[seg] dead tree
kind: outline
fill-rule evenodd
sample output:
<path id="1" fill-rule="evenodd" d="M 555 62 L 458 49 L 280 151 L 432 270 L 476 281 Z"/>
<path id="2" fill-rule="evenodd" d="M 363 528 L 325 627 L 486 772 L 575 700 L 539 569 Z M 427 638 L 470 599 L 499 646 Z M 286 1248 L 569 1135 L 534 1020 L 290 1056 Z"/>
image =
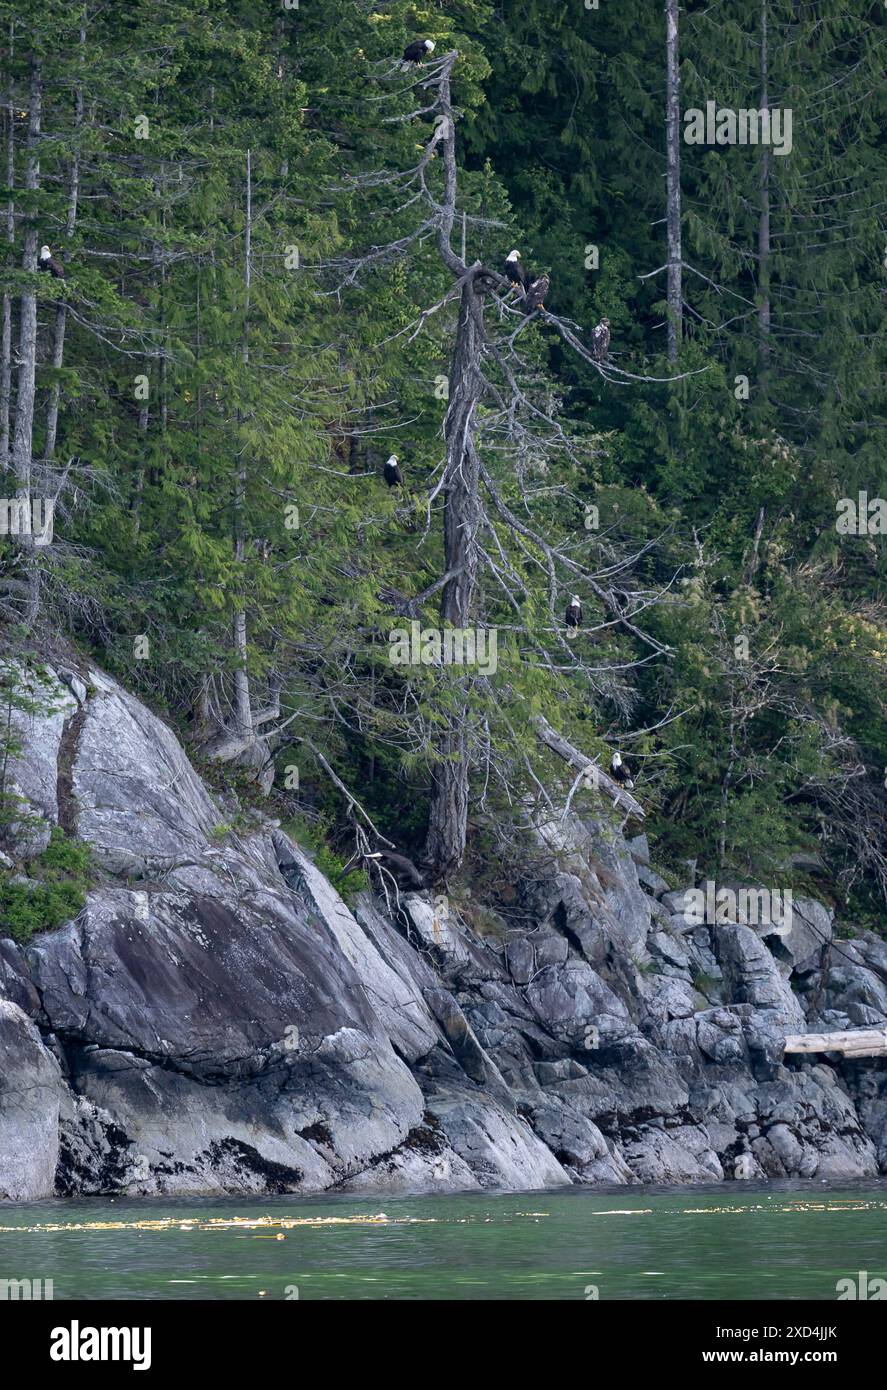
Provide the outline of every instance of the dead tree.
<path id="1" fill-rule="evenodd" d="M 401 598 L 401 611 L 415 613 L 417 605 L 439 591 L 441 626 L 463 629 L 478 621 L 480 571 L 492 579 L 497 597 L 514 613 L 530 595 L 520 569 L 527 563 L 546 574 L 552 625 L 546 637 L 529 637 L 517 619 L 513 629 L 529 640 L 532 659 L 554 676 L 562 670 L 585 674 L 593 688 L 611 693 L 626 671 L 667 650 L 642 628 L 642 614 L 662 597 L 657 587 L 638 590 L 630 581 L 631 568 L 649 549 L 651 542 L 630 556 L 604 539 L 597 548 L 606 561 L 600 568 L 588 562 L 572 542 L 552 543 L 530 520 L 532 458 L 558 450 L 580 465 L 586 464 L 549 403 L 550 386 L 536 392 L 527 384 L 521 337 L 538 323 L 554 331 L 605 380 L 624 384 L 652 380 L 595 357 L 576 325 L 541 308 L 528 315 L 508 297 L 512 287 L 502 274 L 465 255 L 467 213 L 458 205 L 457 116 L 451 101 L 451 76 L 459 55 L 454 50 L 437 61 L 418 83 L 428 103 L 392 121 L 432 118 L 434 125 L 416 167 L 408 171 L 358 176 L 354 182 L 370 188 L 390 187 L 404 194 L 402 208 L 421 206 L 426 214 L 407 235 L 335 264 L 343 273 L 338 289 L 357 283 L 362 273 L 407 255 L 432 237 L 451 284 L 437 303 L 421 311 L 417 321 L 401 332 L 415 337 L 444 306 L 458 299 L 449 377 L 448 405 L 443 428 L 444 457 L 439 477 L 427 496 L 427 526 L 431 524 L 431 503 L 440 496 L 443 502 L 443 576 L 415 599 Z M 488 727 L 478 708 L 496 705 L 496 693 L 483 675 L 451 672 L 446 717 L 426 733 L 432 780 L 427 831 L 422 857 L 432 881 L 444 880 L 461 864 L 466 847 L 471 781 L 479 757 L 493 776 Z M 590 634 L 618 631 L 644 644 L 648 655 L 615 667 L 590 665 L 564 637 L 560 598 L 563 585 L 579 582 L 601 603 L 600 620 L 585 630 Z M 484 460 L 487 449 L 510 454 L 523 494 L 519 517 Z M 452 247 L 457 225 L 461 234 L 461 256 Z M 514 562 L 506 551 L 503 534 L 514 551 Z M 442 165 L 442 179 L 431 177 Z M 528 775 L 540 786 L 530 765 Z"/>
<path id="2" fill-rule="evenodd" d="M 759 383 L 766 397 L 770 362 L 771 305 L 770 290 L 771 228 L 771 195 L 770 191 L 771 161 L 770 146 L 762 146 L 759 184 L 760 200 L 758 231 L 758 359 Z M 761 88 L 759 105 L 762 111 L 769 108 L 768 0 L 761 0 L 759 66 Z"/>
<path id="3" fill-rule="evenodd" d="M 482 399 L 501 394 L 485 370 L 485 359 L 491 356 L 502 370 L 512 399 L 529 404 L 508 362 L 508 352 L 489 341 L 484 319 L 484 298 L 505 285 L 504 279 L 478 262 L 469 265 L 452 250 L 451 239 L 457 212 L 458 181 L 455 143 L 456 121 L 451 99 L 451 75 L 458 53 L 450 53 L 428 85 L 436 91 L 434 109 L 438 120 L 434 140 L 441 148 L 444 167 L 443 196 L 438 208 L 438 246 L 440 257 L 456 281 L 460 296 L 449 385 L 449 403 L 444 426 L 446 453 L 442 487 L 444 499 L 444 565 L 448 578 L 442 589 L 440 613 L 442 625 L 465 629 L 471 621 L 481 552 L 477 536 L 486 513 L 480 485 L 509 526 L 521 531 L 520 522 L 503 507 L 493 480 L 480 459 L 477 409 Z M 466 846 L 470 790 L 470 677 L 460 680 L 460 700 L 436 746 L 424 859 L 441 879 L 460 866 Z M 569 325 L 541 312 L 582 355 L 593 361 Z M 612 592 L 598 588 L 605 605 L 618 611 L 620 606 Z"/>
<path id="4" fill-rule="evenodd" d="M 680 90 L 678 0 L 667 0 L 666 7 L 667 85 L 666 107 L 667 177 L 667 254 L 668 358 L 672 363 L 677 360 L 682 333 L 682 267 L 680 156 Z"/>
<path id="5" fill-rule="evenodd" d="M 74 235 L 77 219 L 80 179 L 80 154 L 79 143 L 83 125 L 84 103 L 82 74 L 76 82 L 74 122 L 74 144 L 69 173 L 68 199 L 65 230 L 68 245 Z M 52 383 L 47 411 L 44 462 L 48 464 L 54 455 L 56 443 L 60 400 L 60 384 L 57 379 Z M 53 342 L 52 365 L 55 371 L 60 370 L 63 363 L 67 316 L 67 305 L 62 301 L 57 307 Z M 86 41 L 86 27 L 82 21 L 79 32 L 80 64 L 82 73 Z"/>
<path id="6" fill-rule="evenodd" d="M 253 725 L 247 661 L 248 655 L 246 609 L 241 599 L 233 616 L 232 633 L 234 655 L 237 664 L 234 673 L 234 707 L 236 734 L 248 746 L 253 740 Z M 244 271 L 244 297 L 243 338 L 241 352 L 244 367 L 249 365 L 249 323 L 252 274 L 252 164 L 251 151 L 247 149 L 245 179 Z M 244 519 L 247 479 L 246 461 L 241 457 L 236 466 L 233 521 L 235 561 L 241 568 L 245 562 L 246 550 Z"/>
<path id="7" fill-rule="evenodd" d="M 9 467 L 10 443 L 10 415 L 12 391 L 12 296 L 8 291 L 4 291 L 2 301 L 2 329 L 0 333 L 0 472 L 5 473 Z M 8 191 L 5 220 L 6 224 L 6 240 L 11 247 L 15 239 L 15 215 L 13 191 L 15 179 L 15 110 L 13 81 L 10 73 L 5 109 L 6 123 L 5 173 Z M 9 56 L 11 61 L 14 42 L 14 21 L 10 20 L 9 32 Z"/>
<path id="8" fill-rule="evenodd" d="M 13 465 L 16 501 L 20 523 L 19 545 L 24 575 L 22 596 L 21 615 L 24 626 L 33 627 L 39 608 L 39 572 L 31 525 L 32 509 L 32 459 L 36 380 L 37 328 L 37 301 L 36 286 L 38 243 L 38 228 L 32 219 L 25 230 L 22 269 L 34 276 L 33 287 L 24 288 L 20 298 L 17 392 L 13 436 Z M 24 188 L 27 193 L 37 192 L 40 181 L 39 146 L 42 114 L 43 78 L 39 61 L 32 59 L 30 73 L 28 130 Z"/>
<path id="9" fill-rule="evenodd" d="M 486 386 L 480 368 L 484 342 L 483 303 L 477 287 L 478 264 L 470 268 L 452 251 L 451 238 L 456 213 L 457 175 L 454 116 L 449 86 L 456 53 L 449 55 L 438 78 L 438 116 L 445 173 L 443 203 L 439 213 L 438 246 L 441 259 L 462 286 L 449 384 L 449 401 L 444 428 L 446 455 L 443 479 L 444 503 L 444 572 L 451 576 L 442 589 L 440 613 L 442 625 L 462 629 L 469 625 L 476 583 L 478 558 L 476 541 L 479 522 L 479 470 L 474 434 L 474 416 Z M 465 848 L 469 798 L 469 762 L 467 742 L 468 679 L 462 680 L 462 705 L 452 715 L 437 748 L 424 857 L 443 878 L 461 863 Z"/>

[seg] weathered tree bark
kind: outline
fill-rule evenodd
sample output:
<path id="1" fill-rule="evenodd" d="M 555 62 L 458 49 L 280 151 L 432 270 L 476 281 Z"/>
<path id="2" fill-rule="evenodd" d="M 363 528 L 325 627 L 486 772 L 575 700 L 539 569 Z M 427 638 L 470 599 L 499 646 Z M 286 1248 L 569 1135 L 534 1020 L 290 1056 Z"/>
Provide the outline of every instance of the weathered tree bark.
<path id="1" fill-rule="evenodd" d="M 238 663 L 234 672 L 234 705 L 237 736 L 245 740 L 251 740 L 253 728 L 247 660 L 248 654 L 246 608 L 240 608 L 233 614 L 232 635 L 235 658 Z M 245 366 L 249 364 L 249 320 L 251 287 L 252 227 L 252 173 L 251 150 L 246 152 L 246 198 L 244 260 L 245 297 L 242 359 Z M 237 467 L 235 482 L 234 513 L 234 541 L 235 559 L 239 565 L 244 565 L 246 552 L 245 527 L 246 465 L 241 461 Z"/>
<path id="2" fill-rule="evenodd" d="M 753 581 L 759 562 L 760 547 L 766 512 L 765 508 L 761 506 L 758 512 L 750 555 L 743 576 L 743 582 L 748 585 Z"/>
<path id="3" fill-rule="evenodd" d="M 150 415 L 150 406 L 148 398 L 140 401 L 138 425 L 142 446 L 142 453 L 135 470 L 130 508 L 133 515 L 134 533 L 138 537 L 141 524 L 141 514 L 147 470 L 146 461 Z M 164 288 L 165 264 L 164 249 L 160 242 L 153 240 L 151 244 L 152 267 L 159 267 L 160 293 L 160 311 L 161 331 L 165 326 L 165 299 Z M 166 414 L 165 405 L 166 388 L 165 353 L 161 360 L 159 391 L 161 409 L 159 415 L 162 430 L 165 431 Z M 151 381 L 151 360 L 146 358 L 141 373 Z"/>
<path id="4" fill-rule="evenodd" d="M 74 146 L 70 168 L 66 228 L 66 237 L 69 244 L 75 231 L 78 205 L 80 174 L 80 157 L 79 144 L 83 121 L 84 98 L 82 80 L 78 79 L 75 95 Z M 56 443 L 60 397 L 60 382 L 56 380 L 52 383 L 47 411 L 46 432 L 44 451 L 44 460 L 48 463 L 54 455 Z M 60 370 L 63 363 L 66 326 L 67 306 L 62 302 L 57 309 L 53 344 L 52 363 L 54 370 Z M 82 69 L 86 38 L 85 24 L 81 24 L 79 33 L 80 63 Z"/>
<path id="5" fill-rule="evenodd" d="M 474 413 L 484 388 L 479 366 L 484 344 L 483 303 L 476 281 L 479 264 L 469 268 L 452 249 L 452 232 L 456 214 L 457 180 L 454 115 L 451 102 L 450 77 L 454 53 L 438 79 L 439 140 L 444 165 L 444 191 L 438 219 L 438 251 L 448 270 L 463 283 L 449 383 L 449 401 L 444 431 L 446 447 L 444 482 L 444 572 L 450 576 L 441 592 L 440 623 L 464 629 L 471 616 L 477 572 L 476 538 L 479 519 L 479 464 L 474 443 Z M 424 858 L 432 878 L 444 879 L 461 864 L 466 846 L 469 800 L 469 706 L 470 676 L 459 681 L 460 699 L 436 745 Z"/>
<path id="6" fill-rule="evenodd" d="M 12 391 L 12 296 L 4 292 L 2 304 L 2 328 L 0 332 L 0 472 L 7 472 L 9 465 L 10 443 L 10 415 Z M 15 213 L 12 191 L 15 178 L 15 142 L 13 84 L 10 76 L 6 108 L 6 181 L 9 194 L 6 209 L 6 240 L 11 247 L 14 243 Z M 9 34 L 9 49 L 11 58 L 14 38 L 14 24 L 11 20 Z"/>
<path id="7" fill-rule="evenodd" d="M 27 290 L 20 296 L 19 363 L 13 443 L 13 466 L 21 530 L 19 545 L 25 570 L 26 594 L 22 619 L 27 628 L 33 626 L 39 609 L 39 571 L 31 526 L 31 491 L 33 432 L 36 378 L 37 323 L 37 298 L 35 290 Z M 41 125 L 43 85 L 40 64 L 32 60 L 29 99 L 30 104 L 24 188 L 28 193 L 39 189 L 39 141 Z M 24 239 L 23 270 L 37 274 L 38 231 L 32 220 L 27 226 Z"/>
<path id="8" fill-rule="evenodd" d="M 449 406 L 445 423 L 446 456 L 444 494 L 444 572 L 451 575 L 442 591 L 440 614 L 442 625 L 464 628 L 469 624 L 476 582 L 479 468 L 473 437 L 473 416 L 484 386 L 478 369 L 484 341 L 482 298 L 476 291 L 474 276 L 470 274 L 463 285 L 450 379 Z M 437 747 L 424 857 L 436 874 L 444 878 L 461 864 L 466 844 L 469 799 L 468 716 L 470 676 L 460 679 L 460 708 L 453 712 Z"/>
<path id="9" fill-rule="evenodd" d="M 770 222 L 771 208 L 770 189 L 771 153 L 769 145 L 763 145 L 761 150 L 760 191 L 760 208 L 758 232 L 758 355 L 759 395 L 764 401 L 767 397 L 769 384 L 771 313 L 770 282 L 771 234 Z M 769 105 L 768 0 L 761 0 L 760 71 L 761 92 L 760 97 L 760 110 L 766 110 Z"/>
<path id="10" fill-rule="evenodd" d="M 133 529 L 135 537 L 139 536 L 141 521 L 141 511 L 144 491 L 145 473 L 144 455 L 137 465 L 132 491 L 131 510 L 133 517 Z M 147 449 L 147 440 L 149 424 L 149 402 L 145 400 L 140 403 L 138 422 L 138 428 L 143 450 Z M 150 365 L 146 362 L 146 368 Z M 144 374 L 148 375 L 147 369 Z"/>
<path id="11" fill-rule="evenodd" d="M 484 338 L 482 298 L 476 291 L 473 275 L 463 286 L 449 386 L 449 406 L 444 429 L 447 453 L 444 518 L 445 573 L 452 575 L 442 590 L 440 615 L 443 621 L 461 627 L 468 622 L 476 582 L 477 560 L 475 541 L 479 518 L 478 489 L 479 475 L 473 437 L 473 417 L 483 391 L 483 381 L 479 370 Z"/>
<path id="12" fill-rule="evenodd" d="M 666 100 L 667 194 L 667 281 L 668 331 L 667 348 L 669 362 L 676 362 L 682 335 L 682 267 L 680 156 L 680 94 L 678 0 L 666 0 L 667 88 Z"/>

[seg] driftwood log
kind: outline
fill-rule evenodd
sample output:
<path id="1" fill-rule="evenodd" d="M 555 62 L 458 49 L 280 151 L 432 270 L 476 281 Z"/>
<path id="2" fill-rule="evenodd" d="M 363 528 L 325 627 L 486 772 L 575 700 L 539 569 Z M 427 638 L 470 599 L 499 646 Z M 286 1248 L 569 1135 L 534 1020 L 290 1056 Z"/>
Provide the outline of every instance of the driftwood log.
<path id="1" fill-rule="evenodd" d="M 785 1053 L 841 1052 L 848 1058 L 872 1056 L 887 1056 L 887 1028 L 839 1031 L 829 1033 L 812 1033 L 801 1035 L 788 1035 L 785 1040 L 784 1049 Z"/>
<path id="2" fill-rule="evenodd" d="M 597 764 L 582 753 L 564 737 L 552 728 L 545 718 L 540 715 L 535 720 L 536 733 L 541 742 L 579 773 L 587 773 L 588 785 L 602 791 L 612 799 L 614 805 L 621 806 L 639 819 L 644 819 L 645 812 L 636 799 Z"/>

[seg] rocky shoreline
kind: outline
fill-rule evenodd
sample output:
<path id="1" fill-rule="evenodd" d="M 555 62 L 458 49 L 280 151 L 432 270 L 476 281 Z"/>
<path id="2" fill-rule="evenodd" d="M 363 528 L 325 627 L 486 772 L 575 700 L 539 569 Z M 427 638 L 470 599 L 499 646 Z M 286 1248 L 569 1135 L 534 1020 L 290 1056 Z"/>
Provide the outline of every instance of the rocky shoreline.
<path id="1" fill-rule="evenodd" d="M 576 816 L 535 830 L 552 866 L 544 880 L 517 886 L 530 927 L 478 933 L 452 903 L 445 912 L 429 894 L 405 893 L 398 909 L 365 892 L 350 909 L 301 848 L 270 822 L 219 838 L 221 814 L 170 728 L 104 673 L 58 666 L 51 714 L 14 716 L 22 746 L 7 775 L 30 809 L 27 838 L 39 848 L 57 823 L 91 844 L 102 876 L 76 921 L 20 945 L 0 938 L 0 1200 L 92 1194 L 344 1192 L 412 1193 L 487 1188 L 519 1190 L 577 1183 L 703 1183 L 740 1178 L 866 1179 L 887 1171 L 887 1070 L 883 1061 L 781 1056 L 784 1034 L 886 1024 L 887 944 L 869 932 L 836 941 L 831 913 L 813 899 L 795 899 L 791 931 L 781 936 L 732 922 L 700 925 L 650 863 L 647 841 Z"/>

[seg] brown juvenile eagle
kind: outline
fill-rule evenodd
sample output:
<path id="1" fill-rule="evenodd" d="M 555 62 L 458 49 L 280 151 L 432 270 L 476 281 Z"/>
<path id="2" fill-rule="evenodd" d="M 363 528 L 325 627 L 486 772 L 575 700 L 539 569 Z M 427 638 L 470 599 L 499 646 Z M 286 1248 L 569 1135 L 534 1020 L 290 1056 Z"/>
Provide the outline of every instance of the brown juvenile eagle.
<path id="1" fill-rule="evenodd" d="M 591 334 L 592 346 L 592 355 L 595 361 L 602 362 L 607 360 L 610 342 L 610 333 L 609 318 L 603 317 Z"/>
<path id="2" fill-rule="evenodd" d="M 536 310 L 544 306 L 544 301 L 550 286 L 550 280 L 548 274 L 543 274 L 532 280 L 525 293 L 524 304 L 524 313 L 530 315 Z"/>

